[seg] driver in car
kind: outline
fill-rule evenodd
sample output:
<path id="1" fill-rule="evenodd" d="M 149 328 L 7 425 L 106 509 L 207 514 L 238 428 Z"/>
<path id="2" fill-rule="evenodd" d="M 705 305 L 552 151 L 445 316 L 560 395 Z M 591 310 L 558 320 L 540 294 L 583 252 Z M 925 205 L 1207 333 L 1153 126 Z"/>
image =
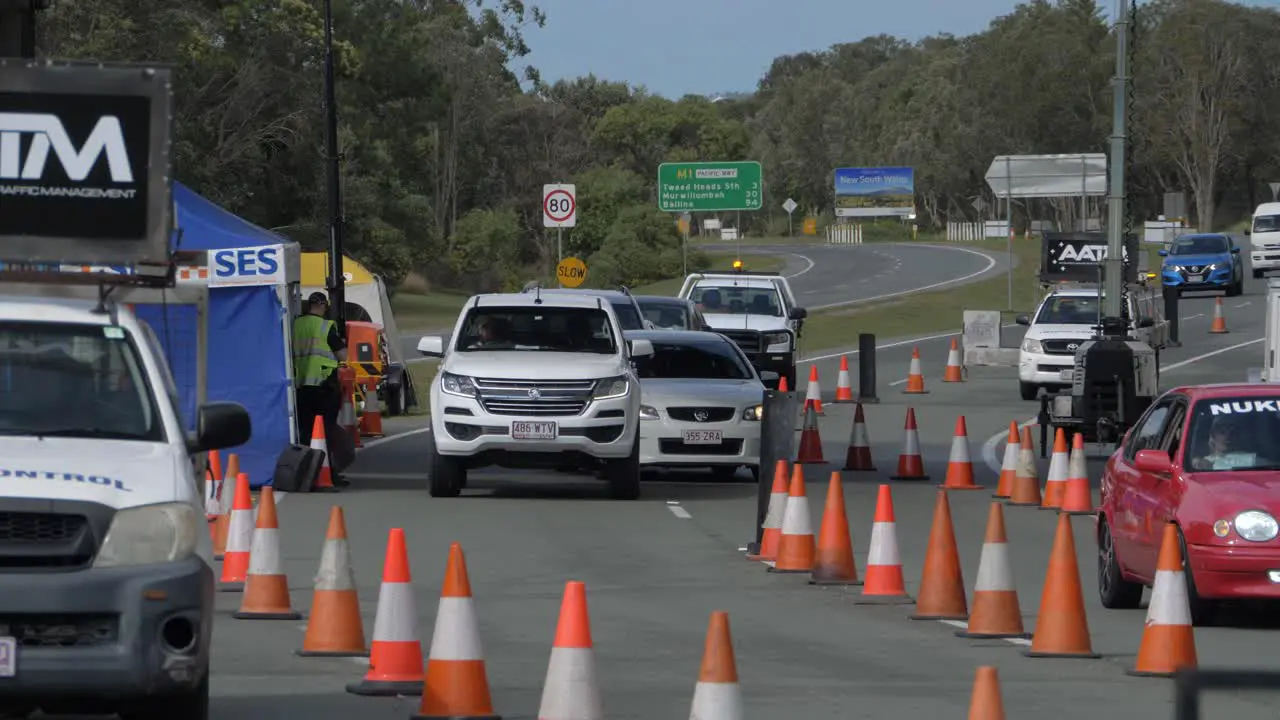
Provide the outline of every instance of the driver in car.
<path id="1" fill-rule="evenodd" d="M 1245 468 L 1268 463 L 1249 448 L 1246 438 L 1246 428 L 1240 418 L 1232 415 L 1222 415 L 1213 419 L 1208 440 L 1208 451 L 1205 455 L 1193 458 L 1191 464 L 1193 470 L 1223 470 L 1238 466 Z"/>

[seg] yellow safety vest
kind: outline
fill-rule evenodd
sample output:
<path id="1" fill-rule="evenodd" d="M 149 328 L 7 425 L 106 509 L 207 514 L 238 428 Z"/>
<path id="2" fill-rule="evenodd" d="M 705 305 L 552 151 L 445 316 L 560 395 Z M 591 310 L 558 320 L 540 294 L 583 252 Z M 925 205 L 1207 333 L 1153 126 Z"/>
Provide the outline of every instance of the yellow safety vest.
<path id="1" fill-rule="evenodd" d="M 304 315 L 294 321 L 292 337 L 292 354 L 296 387 L 320 386 L 338 366 L 338 360 L 328 344 L 328 337 L 334 322 L 314 315 Z"/>

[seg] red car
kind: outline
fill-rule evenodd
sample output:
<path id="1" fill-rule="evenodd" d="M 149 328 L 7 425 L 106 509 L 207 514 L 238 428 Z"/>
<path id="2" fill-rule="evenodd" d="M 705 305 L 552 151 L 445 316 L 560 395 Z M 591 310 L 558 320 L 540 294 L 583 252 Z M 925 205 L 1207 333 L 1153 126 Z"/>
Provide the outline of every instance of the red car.
<path id="1" fill-rule="evenodd" d="M 1207 620 L 1218 599 L 1280 599 L 1280 452 L 1280 386 L 1264 384 L 1223 384 L 1174 388 L 1158 398 L 1131 429 L 1107 463 L 1101 483 L 1101 504 L 1097 527 L 1099 593 L 1104 608 L 1138 608 L 1144 587 L 1152 586 L 1164 524 L 1172 520 L 1179 528 L 1193 620 L 1197 625 Z"/>

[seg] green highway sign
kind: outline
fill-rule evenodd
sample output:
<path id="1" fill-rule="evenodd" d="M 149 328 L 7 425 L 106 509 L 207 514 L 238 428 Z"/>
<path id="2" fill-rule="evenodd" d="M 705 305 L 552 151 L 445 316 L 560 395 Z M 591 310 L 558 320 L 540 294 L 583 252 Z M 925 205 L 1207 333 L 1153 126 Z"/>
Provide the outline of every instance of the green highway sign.
<path id="1" fill-rule="evenodd" d="M 699 212 L 745 210 L 758 210 L 762 208 L 762 171 L 760 162 L 745 161 L 741 162 L 690 162 L 661 164 L 658 171 L 659 209 L 665 212 Z"/>

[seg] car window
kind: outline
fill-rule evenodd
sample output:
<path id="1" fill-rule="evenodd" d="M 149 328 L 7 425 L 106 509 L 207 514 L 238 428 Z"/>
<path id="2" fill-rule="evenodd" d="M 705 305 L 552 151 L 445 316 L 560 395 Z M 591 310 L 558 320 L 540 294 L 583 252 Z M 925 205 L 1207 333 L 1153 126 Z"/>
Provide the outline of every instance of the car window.
<path id="1" fill-rule="evenodd" d="M 1039 311 L 1035 320 L 1035 324 L 1058 324 L 1095 325 L 1098 321 L 1100 306 L 1098 296 L 1052 296 L 1045 301 Z"/>
<path id="2" fill-rule="evenodd" d="M 534 307 L 523 308 L 481 306 L 470 309 L 455 347 L 460 351 L 532 351 L 613 354 L 618 351 L 608 313 L 595 308 Z"/>
<path id="3" fill-rule="evenodd" d="M 614 311 L 618 318 L 619 324 L 622 330 L 640 330 L 645 329 L 643 322 L 633 303 L 626 297 L 611 300 Z"/>
<path id="4" fill-rule="evenodd" d="M 1160 448 L 1166 450 L 1171 459 L 1177 459 L 1181 444 L 1186 415 L 1186 403 L 1178 399 L 1173 404 L 1161 443 Z"/>
<path id="5" fill-rule="evenodd" d="M 1163 437 L 1164 423 L 1168 418 L 1172 403 L 1172 399 L 1165 399 L 1152 408 L 1149 412 L 1132 431 L 1125 454 L 1126 459 L 1132 461 L 1138 451 L 1145 449 L 1159 449 Z"/>
<path id="6" fill-rule="evenodd" d="M 1280 232 L 1280 215 L 1262 215 L 1254 218 L 1252 232 L 1257 233 Z"/>
<path id="7" fill-rule="evenodd" d="M 1219 254 L 1227 252 L 1229 248 L 1225 237 L 1217 236 L 1194 236 L 1179 238 L 1175 240 L 1169 252 L 1170 256 L 1183 255 L 1210 254 Z"/>
<path id="8" fill-rule="evenodd" d="M 654 343 L 654 354 L 638 364 L 637 370 L 641 378 L 653 378 L 676 379 L 680 378 L 701 379 L 727 379 L 746 380 L 754 377 L 751 368 L 742 362 L 741 355 L 731 343 L 714 341 L 691 343 Z"/>
<path id="9" fill-rule="evenodd" d="M 1280 469 L 1280 394 L 1273 396 L 1214 398 L 1200 400 L 1192 408 L 1183 467 L 1198 472 L 1214 472 L 1238 470 Z"/>
<path id="10" fill-rule="evenodd" d="M 737 286 L 724 286 L 698 285 L 692 292 L 691 299 L 707 313 L 716 314 L 745 314 L 781 317 L 783 304 L 777 289 L 772 287 L 756 288 Z"/>
<path id="11" fill-rule="evenodd" d="M 686 330 L 691 329 L 690 319 L 687 307 L 675 303 L 647 304 L 642 301 L 641 307 L 647 320 L 654 324 L 658 329 L 675 329 Z"/>

